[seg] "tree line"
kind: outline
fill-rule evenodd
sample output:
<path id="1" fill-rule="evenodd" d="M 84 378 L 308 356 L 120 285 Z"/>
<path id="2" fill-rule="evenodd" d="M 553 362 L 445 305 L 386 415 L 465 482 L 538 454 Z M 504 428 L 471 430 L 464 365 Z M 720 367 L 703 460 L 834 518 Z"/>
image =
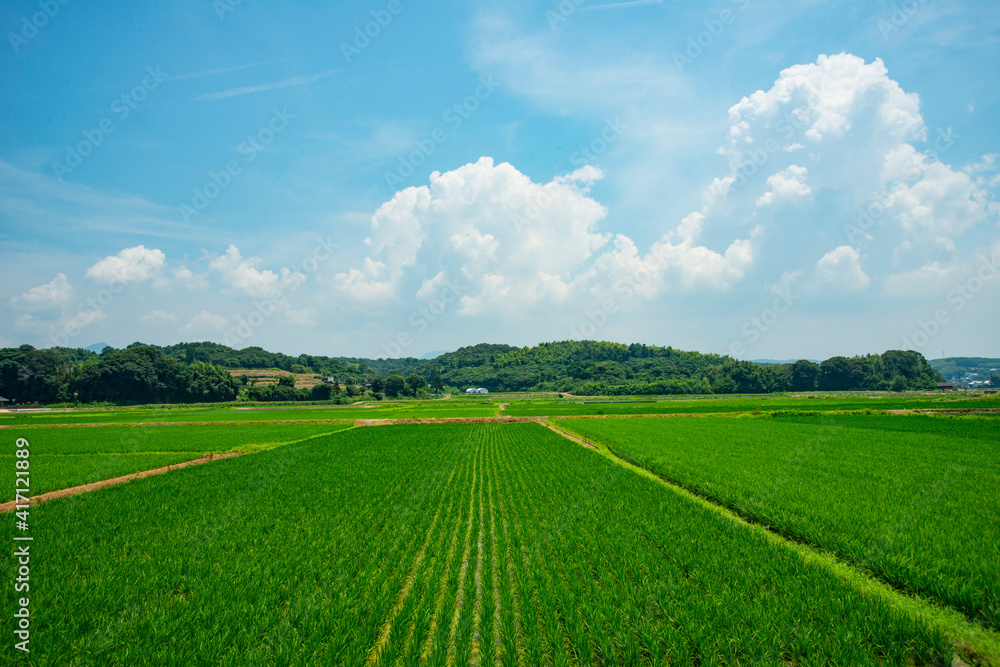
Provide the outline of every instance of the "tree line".
<path id="1" fill-rule="evenodd" d="M 460 392 L 469 387 L 484 387 L 492 391 L 540 391 L 595 395 L 744 394 L 823 390 L 886 390 L 933 389 L 942 379 L 920 353 L 897 350 L 850 358 L 838 356 L 819 363 L 804 360 L 793 363 L 768 365 L 665 347 L 585 341 L 566 341 L 521 348 L 506 345 L 484 344 L 467 347 L 431 360 L 376 360 L 309 356 L 292 357 L 254 347 L 238 350 L 211 343 L 192 343 L 163 347 L 135 343 L 122 350 L 107 348 L 99 355 L 85 350 L 64 348 L 38 350 L 29 345 L 0 350 L 0 394 L 22 403 L 107 403 L 124 404 L 182 403 L 220 403 L 234 401 L 319 401 L 349 404 L 363 398 L 423 397 L 432 392 Z M 249 377 L 233 377 L 232 369 L 281 369 L 293 374 L 318 373 L 335 381 L 297 389 L 293 375 L 282 376 L 276 383 L 263 384 Z"/>

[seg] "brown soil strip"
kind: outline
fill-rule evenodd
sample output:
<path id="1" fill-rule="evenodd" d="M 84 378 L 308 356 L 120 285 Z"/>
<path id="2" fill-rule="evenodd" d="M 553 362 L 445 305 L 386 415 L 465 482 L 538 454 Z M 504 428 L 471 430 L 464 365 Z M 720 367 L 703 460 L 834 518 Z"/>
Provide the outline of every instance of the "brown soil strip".
<path id="1" fill-rule="evenodd" d="M 282 425 L 307 424 L 326 424 L 349 421 L 345 419 L 321 419 L 317 420 L 279 420 L 257 421 L 219 421 L 197 422 L 144 422 L 124 423 L 116 422 L 94 423 L 46 424 L 0 425 L 0 430 L 13 428 L 22 429 L 68 428 L 79 427 L 150 427 L 173 426 L 197 426 Z"/>
<path id="2" fill-rule="evenodd" d="M 398 424 L 424 424 L 447 423 L 503 423 L 526 422 L 542 422 L 547 417 L 530 416 L 532 417 L 486 417 L 464 418 L 417 418 L 395 419 L 360 419 L 355 421 L 355 426 L 378 426 Z"/>
<path id="3" fill-rule="evenodd" d="M 1000 408 L 996 409 L 991 408 L 989 409 L 916 409 L 894 410 L 888 410 L 887 413 L 898 414 L 927 414 L 950 415 L 970 415 L 993 414 L 1000 414 Z"/>
<path id="4" fill-rule="evenodd" d="M 165 473 L 174 470 L 218 460 L 241 456 L 243 452 L 233 452 L 220 454 L 207 454 L 201 458 L 167 466 L 88 484 L 51 492 L 32 497 L 25 502 L 11 501 L 0 505 L 0 513 L 13 511 L 16 505 L 36 504 L 100 489 Z"/>
<path id="5" fill-rule="evenodd" d="M 736 411 L 734 412 L 685 413 L 618 414 L 588 415 L 583 414 L 573 415 L 556 415 L 551 417 L 552 420 L 557 421 L 572 419 L 629 419 L 684 418 L 724 417 L 742 414 L 748 414 L 744 411 Z M 877 413 L 892 414 L 962 415 L 973 415 L 1000 414 L 1000 409 L 955 409 L 936 408 L 932 409 L 916 409 L 878 410 Z M 770 411 L 762 411 L 758 416 L 770 416 Z"/>

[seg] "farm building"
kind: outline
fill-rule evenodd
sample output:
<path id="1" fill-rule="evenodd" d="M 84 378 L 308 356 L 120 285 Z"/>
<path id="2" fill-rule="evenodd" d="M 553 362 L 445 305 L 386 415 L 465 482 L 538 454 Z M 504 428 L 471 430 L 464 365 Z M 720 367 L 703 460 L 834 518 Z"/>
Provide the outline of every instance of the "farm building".
<path id="1" fill-rule="evenodd" d="M 11 400 L 0 396 L 0 408 L 6 408 L 8 404 L 12 402 Z"/>
<path id="2" fill-rule="evenodd" d="M 465 393 L 470 394 L 487 394 L 489 393 L 488 389 L 484 388 L 468 388 Z"/>
<path id="3" fill-rule="evenodd" d="M 943 391 L 955 391 L 956 389 L 955 385 L 950 382 L 943 382 L 937 384 L 937 389 Z"/>

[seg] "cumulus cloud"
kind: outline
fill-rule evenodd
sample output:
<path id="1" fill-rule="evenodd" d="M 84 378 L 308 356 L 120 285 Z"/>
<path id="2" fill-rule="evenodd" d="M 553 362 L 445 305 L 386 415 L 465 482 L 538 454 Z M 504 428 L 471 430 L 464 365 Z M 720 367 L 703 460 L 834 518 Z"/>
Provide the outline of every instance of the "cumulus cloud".
<path id="1" fill-rule="evenodd" d="M 700 211 L 691 214 L 643 251 L 626 235 L 612 236 L 598 229 L 608 210 L 589 196 L 589 186 L 604 176 L 599 168 L 587 166 L 543 184 L 534 182 L 507 163 L 496 165 L 488 156 L 450 172 L 432 174 L 430 185 L 403 190 L 374 214 L 368 245 L 374 252 L 357 267 L 335 276 L 339 291 L 358 300 L 402 298 L 430 299 L 446 289 L 459 292 L 457 313 L 467 316 L 518 312 L 543 304 L 555 305 L 585 302 L 610 295 L 624 286 L 651 299 L 665 290 L 728 289 L 744 278 L 754 259 L 752 240 L 761 230 L 754 228 L 748 238 L 734 240 L 719 252 L 697 242 L 707 218 Z"/>
<path id="2" fill-rule="evenodd" d="M 807 197 L 813 193 L 806 181 L 808 174 L 807 168 L 796 165 L 791 166 L 771 176 L 766 180 L 771 189 L 759 198 L 757 202 L 758 207 L 770 205 L 780 200 Z"/>
<path id="3" fill-rule="evenodd" d="M 804 140 L 808 147 L 845 138 L 860 125 L 876 124 L 883 140 L 892 144 L 907 140 L 924 138 L 926 132 L 917 95 L 905 93 L 898 83 L 889 78 L 887 69 L 880 58 L 869 64 L 855 55 L 842 53 L 834 56 L 821 55 L 815 63 L 796 65 L 784 70 L 770 90 L 755 92 L 731 108 L 728 141 L 722 150 L 736 169 L 770 140 L 783 149 L 795 150 Z M 867 134 L 870 127 L 858 128 Z"/>
<path id="4" fill-rule="evenodd" d="M 270 270 L 260 270 L 256 268 L 260 262 L 258 258 L 243 258 L 238 248 L 234 245 L 230 245 L 225 254 L 212 259 L 208 267 L 236 291 L 257 299 L 269 299 L 275 290 L 297 286 L 305 281 L 305 276 L 286 267 L 282 268 L 276 273 Z"/>
<path id="5" fill-rule="evenodd" d="M 535 183 L 508 163 L 494 164 L 493 158 L 485 157 L 450 172 L 432 174 L 429 185 L 409 188 L 399 192 L 375 212 L 366 244 L 372 253 L 358 266 L 336 276 L 336 287 L 347 296 L 360 300 L 411 296 L 429 291 L 419 276 L 443 274 L 468 284 L 461 307 L 466 314 L 478 312 L 487 304 L 508 302 L 515 293 L 520 303 L 533 303 L 546 299 L 562 300 L 574 275 L 610 238 L 596 229 L 608 210 L 586 195 L 588 185 L 604 176 L 596 167 L 585 167 L 544 184 Z"/>
<path id="6" fill-rule="evenodd" d="M 157 249 L 147 249 L 142 244 L 136 247 L 124 249 L 117 254 L 101 260 L 92 266 L 86 273 L 86 277 L 103 284 L 110 284 L 117 281 L 125 284 L 142 282 L 158 279 L 165 264 L 165 254 Z"/>
<path id="7" fill-rule="evenodd" d="M 30 289 L 19 297 L 11 297 L 10 303 L 22 309 L 33 311 L 55 308 L 63 308 L 68 306 L 73 296 L 74 290 L 63 273 L 58 273 L 56 277 L 49 283 Z"/>
<path id="8" fill-rule="evenodd" d="M 188 289 L 197 290 L 204 290 L 208 288 L 208 281 L 205 273 L 196 274 L 192 270 L 185 266 L 176 267 L 172 272 L 173 280 L 175 284 Z"/>
<path id="9" fill-rule="evenodd" d="M 868 287 L 871 281 L 862 268 L 860 262 L 860 255 L 857 250 L 849 246 L 840 246 L 822 257 L 816 264 L 814 286 L 843 291 L 859 291 Z"/>

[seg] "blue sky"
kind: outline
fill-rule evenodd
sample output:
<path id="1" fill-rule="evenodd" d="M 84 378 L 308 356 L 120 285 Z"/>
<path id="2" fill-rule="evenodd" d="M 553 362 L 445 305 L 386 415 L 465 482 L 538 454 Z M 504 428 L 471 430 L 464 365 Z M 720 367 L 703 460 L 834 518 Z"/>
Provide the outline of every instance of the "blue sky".
<path id="1" fill-rule="evenodd" d="M 641 342 L 753 358 L 824 358 L 910 347 L 928 356 L 997 356 L 1000 285 L 1000 123 L 1000 6 L 988 1 L 933 2 L 720 0 L 717 4 L 662 2 L 289 2 L 187 0 L 169 3 L 4 2 L 0 12 L 0 259 L 5 295 L 0 301 L 0 345 L 71 346 L 208 340 L 285 352 L 367 357 L 414 356 L 486 341 L 521 345 L 572 338 Z"/>

